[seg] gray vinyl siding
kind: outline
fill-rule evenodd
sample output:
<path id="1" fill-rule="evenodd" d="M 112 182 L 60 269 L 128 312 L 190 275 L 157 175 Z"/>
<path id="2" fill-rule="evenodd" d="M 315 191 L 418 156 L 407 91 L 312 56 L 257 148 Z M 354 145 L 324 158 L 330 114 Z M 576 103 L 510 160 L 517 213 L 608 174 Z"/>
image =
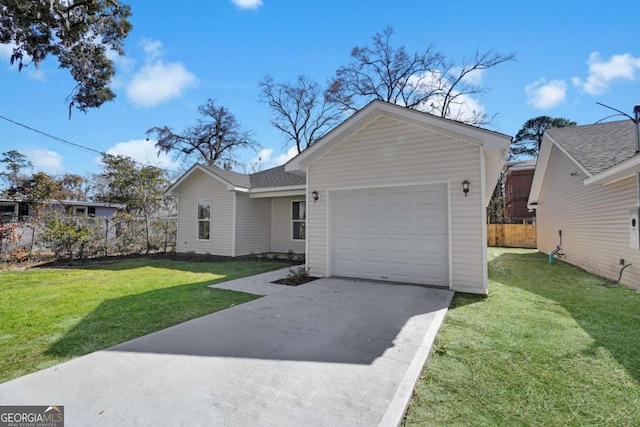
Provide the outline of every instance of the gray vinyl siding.
<path id="1" fill-rule="evenodd" d="M 331 274 L 328 237 L 330 230 L 329 223 L 328 191 L 353 188 L 368 188 L 436 183 L 448 183 L 450 204 L 450 247 L 452 270 L 450 281 L 452 290 L 486 293 L 484 260 L 486 245 L 483 232 L 485 225 L 483 220 L 481 148 L 455 139 L 428 131 L 383 116 L 369 124 L 309 167 L 309 191 L 318 191 L 320 200 L 308 204 L 308 220 L 307 237 L 309 241 L 307 260 L 311 275 L 320 276 Z M 465 199 L 460 183 L 466 179 L 471 183 L 470 193 Z"/>
<path id="2" fill-rule="evenodd" d="M 190 252 L 227 256 L 233 256 L 233 203 L 234 193 L 227 190 L 225 185 L 200 171 L 196 171 L 183 182 L 177 190 L 179 194 L 178 201 L 178 217 L 177 252 L 183 253 Z M 197 199 L 211 199 L 211 240 L 198 240 L 197 215 Z"/>
<path id="3" fill-rule="evenodd" d="M 238 256 L 270 252 L 271 248 L 271 198 L 266 198 L 252 199 L 246 194 L 236 193 L 236 239 L 235 256 Z"/>
<path id="4" fill-rule="evenodd" d="M 617 263 L 620 258 L 633 265 L 624 270 L 621 282 L 638 288 L 640 281 L 640 251 L 630 249 L 629 228 L 629 211 L 636 206 L 635 177 L 630 177 L 606 186 L 595 184 L 585 186 L 583 181 L 587 176 L 560 150 L 553 145 L 541 189 L 536 212 L 538 249 L 546 255 L 559 244 L 558 230 L 562 230 L 562 247 L 566 255 L 566 261 L 590 272 L 613 280 L 617 280 L 621 266 Z"/>
<path id="5" fill-rule="evenodd" d="M 305 253 L 305 240 L 293 240 L 292 205 L 292 201 L 305 201 L 305 196 L 292 196 L 290 197 L 277 197 L 272 199 L 271 234 L 271 251 L 278 253 L 285 253 L 291 250 L 295 253 L 300 254 Z M 307 216 L 308 214 L 308 204 L 307 206 Z"/>

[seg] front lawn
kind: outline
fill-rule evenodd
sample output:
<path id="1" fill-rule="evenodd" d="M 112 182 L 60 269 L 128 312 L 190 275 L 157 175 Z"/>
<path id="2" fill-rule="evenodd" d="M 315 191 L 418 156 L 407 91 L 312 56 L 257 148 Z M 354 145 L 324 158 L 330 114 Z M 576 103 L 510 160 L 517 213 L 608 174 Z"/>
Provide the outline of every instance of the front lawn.
<path id="1" fill-rule="evenodd" d="M 570 265 L 556 261 L 550 265 L 547 256 L 528 250 L 506 249 L 489 249 L 489 297 L 456 294 L 419 381 L 407 413 L 406 426 L 640 426 L 640 293 L 587 273 Z"/>
<path id="2" fill-rule="evenodd" d="M 57 364 L 63 361 L 98 350 L 201 316 L 252 300 L 258 296 L 219 289 L 211 289 L 208 285 L 285 267 L 282 263 L 246 261 L 216 262 L 189 262 L 141 258 L 86 268 L 52 269 L 0 272 L 0 382 Z"/>

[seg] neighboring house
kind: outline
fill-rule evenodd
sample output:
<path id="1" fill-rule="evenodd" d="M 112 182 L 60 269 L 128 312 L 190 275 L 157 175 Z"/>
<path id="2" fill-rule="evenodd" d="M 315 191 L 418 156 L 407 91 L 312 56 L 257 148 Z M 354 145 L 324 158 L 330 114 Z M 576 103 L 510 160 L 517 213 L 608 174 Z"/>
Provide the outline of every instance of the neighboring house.
<path id="1" fill-rule="evenodd" d="M 536 210 L 538 250 L 548 253 L 560 245 L 566 261 L 593 273 L 614 280 L 618 279 L 622 267 L 621 262 L 632 265 L 624 270 L 621 282 L 638 288 L 640 281 L 640 258 L 638 226 L 638 207 L 640 203 L 638 187 L 640 168 L 640 157 L 636 152 L 636 136 L 633 122 L 627 120 L 582 126 L 550 129 L 544 135 L 528 205 Z M 635 217 L 635 230 L 629 229 Z"/>
<path id="2" fill-rule="evenodd" d="M 306 265 L 313 276 L 336 276 L 444 286 L 461 292 L 487 293 L 486 208 L 502 169 L 511 140 L 508 136 L 380 101 L 374 101 L 356 113 L 285 165 L 254 174 L 246 175 L 196 164 L 168 189 L 167 194 L 178 197 L 178 226 L 177 251 L 239 256 L 252 253 L 293 251 L 306 254 Z"/>
<path id="3" fill-rule="evenodd" d="M 98 202 L 67 200 L 49 200 L 41 203 L 48 209 L 57 209 L 73 215 L 78 215 L 98 217 L 110 217 L 116 214 L 119 210 L 123 209 L 127 206 L 123 204 L 104 203 Z M 26 220 L 34 213 L 33 203 L 27 201 L 20 198 L 0 198 L 0 222 L 12 222 Z"/>
<path id="4" fill-rule="evenodd" d="M 536 165 L 536 159 L 533 159 L 524 161 L 510 162 L 507 165 L 504 177 L 504 219 L 517 219 L 530 218 L 535 216 L 535 212 L 527 207 L 530 190 Z"/>
<path id="5" fill-rule="evenodd" d="M 18 228 L 17 233 L 20 238 L 19 246 L 27 247 L 39 241 L 39 235 L 35 228 L 29 226 L 32 217 L 35 213 L 33 202 L 28 202 L 19 198 L 0 198 L 0 224 L 5 223 L 18 223 Z M 93 217 L 110 218 L 127 205 L 121 204 L 67 200 L 49 200 L 45 202 L 42 202 L 43 212 L 54 210 L 64 213 L 68 215 Z M 102 226 L 105 230 L 105 234 L 113 237 L 117 233 L 114 224 L 109 224 L 107 220 Z"/>

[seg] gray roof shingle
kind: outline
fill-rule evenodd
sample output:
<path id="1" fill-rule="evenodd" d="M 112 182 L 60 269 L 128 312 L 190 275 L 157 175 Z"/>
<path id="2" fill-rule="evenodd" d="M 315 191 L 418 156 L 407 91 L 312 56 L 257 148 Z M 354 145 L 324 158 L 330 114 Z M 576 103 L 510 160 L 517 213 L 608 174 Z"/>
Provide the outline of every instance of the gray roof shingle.
<path id="1" fill-rule="evenodd" d="M 563 148 L 591 174 L 595 175 L 612 167 L 636 155 L 635 153 L 636 145 L 634 123 L 630 120 L 619 121 L 580 126 L 548 129 L 547 134 Z"/>
<path id="2" fill-rule="evenodd" d="M 306 178 L 292 173 L 286 172 L 284 165 L 282 165 L 249 175 L 251 184 L 251 188 L 264 188 L 288 186 L 302 185 L 306 185 Z"/>
<path id="3" fill-rule="evenodd" d="M 242 174 L 213 166 L 201 165 L 203 167 L 228 182 L 235 186 L 246 188 L 264 188 L 283 187 L 299 185 L 303 185 L 307 182 L 305 177 L 285 172 L 284 165 L 251 174 Z"/>
<path id="4" fill-rule="evenodd" d="M 250 181 L 248 175 L 235 172 L 218 167 L 201 164 L 201 166 L 205 168 L 216 175 L 235 186 L 250 188 Z"/>

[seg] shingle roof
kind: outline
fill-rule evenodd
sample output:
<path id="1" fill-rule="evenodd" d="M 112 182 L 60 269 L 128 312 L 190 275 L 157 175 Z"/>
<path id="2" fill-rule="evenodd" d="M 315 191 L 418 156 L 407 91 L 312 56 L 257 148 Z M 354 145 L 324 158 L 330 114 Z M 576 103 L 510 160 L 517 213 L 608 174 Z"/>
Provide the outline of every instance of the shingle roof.
<path id="1" fill-rule="evenodd" d="M 249 175 L 243 174 L 220 168 L 214 166 L 200 165 L 216 175 L 235 186 L 247 188 L 250 188 L 250 182 Z"/>
<path id="2" fill-rule="evenodd" d="M 285 172 L 284 165 L 262 171 L 252 174 L 243 174 L 212 166 L 200 165 L 209 171 L 235 186 L 246 188 L 264 188 L 283 187 L 299 185 L 304 185 L 306 182 L 306 178 L 289 172 Z"/>
<path id="3" fill-rule="evenodd" d="M 284 165 L 258 172 L 250 175 L 251 188 L 263 188 L 287 186 L 302 185 L 306 185 L 306 178 L 292 173 L 286 172 Z"/>
<path id="4" fill-rule="evenodd" d="M 629 120 L 620 121 L 572 127 L 554 128 L 546 131 L 551 138 L 564 149 L 591 174 L 595 175 L 616 165 L 634 156 L 636 147 L 634 123 Z"/>

